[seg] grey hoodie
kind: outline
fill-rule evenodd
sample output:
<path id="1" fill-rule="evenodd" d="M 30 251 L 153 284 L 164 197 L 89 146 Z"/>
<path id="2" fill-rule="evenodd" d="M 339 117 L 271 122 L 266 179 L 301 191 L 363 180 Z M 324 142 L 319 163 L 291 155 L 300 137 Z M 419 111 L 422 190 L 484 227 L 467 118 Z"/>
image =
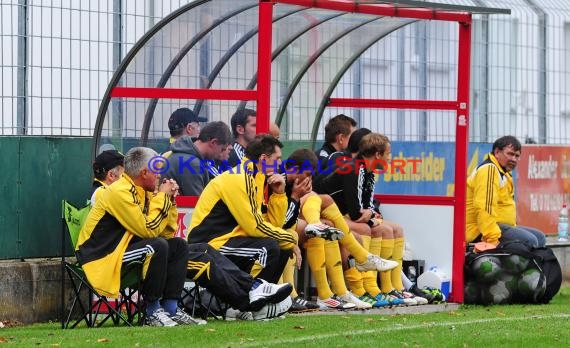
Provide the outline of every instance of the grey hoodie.
<path id="1" fill-rule="evenodd" d="M 180 195 L 187 196 L 199 196 L 208 182 L 214 177 L 210 172 L 210 168 L 214 166 L 214 162 L 211 160 L 204 159 L 202 155 L 194 145 L 190 136 L 183 136 L 171 145 L 172 154 L 168 158 L 169 168 L 162 176 L 162 178 L 174 179 L 178 183 Z"/>

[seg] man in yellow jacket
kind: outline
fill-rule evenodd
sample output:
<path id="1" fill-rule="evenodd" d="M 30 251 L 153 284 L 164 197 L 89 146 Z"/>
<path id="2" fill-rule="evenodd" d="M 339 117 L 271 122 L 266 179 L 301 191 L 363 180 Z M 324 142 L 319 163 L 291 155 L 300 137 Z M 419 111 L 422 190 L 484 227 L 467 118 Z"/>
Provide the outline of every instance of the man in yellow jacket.
<path id="1" fill-rule="evenodd" d="M 177 210 L 173 199 L 178 193 L 178 186 L 174 180 L 166 180 L 158 186 L 159 175 L 150 170 L 149 165 L 156 152 L 149 148 L 137 147 L 128 151 L 124 159 L 125 171 L 121 178 L 107 187 L 95 202 L 79 235 L 76 250 L 76 255 L 83 268 L 90 283 L 99 295 L 116 298 L 119 293 L 122 264 L 133 260 L 144 259 L 145 275 L 141 291 L 146 304 L 146 323 L 152 326 L 175 326 L 179 324 L 201 324 L 179 309 L 177 305 L 186 277 L 188 254 L 186 241 L 180 238 L 173 238 L 177 225 Z"/>
<path id="2" fill-rule="evenodd" d="M 248 145 L 243 162 L 210 181 L 199 198 L 190 223 L 188 238 L 189 243 L 208 243 L 246 272 L 272 283 L 277 282 L 293 249 L 298 243 L 291 232 L 283 229 L 288 202 L 285 192 L 285 178 L 276 172 L 281 162 L 281 142 L 270 135 L 261 135 Z M 262 205 L 267 207 L 266 213 L 262 212 Z M 273 193 L 268 197 L 269 187 Z"/>
<path id="3" fill-rule="evenodd" d="M 516 206 L 514 198 L 514 185 L 511 172 L 516 168 L 521 155 L 521 143 L 515 136 L 503 136 L 495 141 L 492 148 L 492 152 L 487 155 L 485 159 L 467 179 L 466 218 L 466 243 L 482 241 L 495 245 L 508 240 L 519 240 L 536 247 L 544 246 L 546 241 L 543 233 L 531 227 L 517 226 L 516 221 Z"/>

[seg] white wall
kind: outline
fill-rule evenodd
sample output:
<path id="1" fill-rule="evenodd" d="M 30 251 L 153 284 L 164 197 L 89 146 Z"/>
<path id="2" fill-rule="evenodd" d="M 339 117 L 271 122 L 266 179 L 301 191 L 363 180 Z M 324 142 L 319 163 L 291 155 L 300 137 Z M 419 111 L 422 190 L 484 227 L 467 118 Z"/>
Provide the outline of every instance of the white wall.
<path id="1" fill-rule="evenodd" d="M 414 259 L 425 260 L 425 270 L 429 270 L 431 267 L 436 266 L 448 276 L 450 280 L 452 279 L 453 231 L 453 207 L 447 206 L 432 206 L 424 205 L 392 204 L 382 203 L 382 212 L 384 217 L 388 220 L 396 222 L 403 226 L 405 241 L 412 247 Z"/>

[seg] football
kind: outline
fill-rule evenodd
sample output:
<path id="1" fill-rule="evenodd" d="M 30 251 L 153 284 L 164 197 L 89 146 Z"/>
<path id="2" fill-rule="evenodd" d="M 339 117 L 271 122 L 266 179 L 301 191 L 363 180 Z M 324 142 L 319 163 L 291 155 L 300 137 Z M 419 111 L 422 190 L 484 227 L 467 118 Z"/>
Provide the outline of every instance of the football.
<path id="1" fill-rule="evenodd" d="M 546 288 L 546 281 L 545 277 L 539 270 L 534 268 L 530 268 L 522 273 L 518 281 L 518 291 L 520 298 L 523 302 L 537 302 L 537 299 L 541 297 L 544 293 Z"/>
<path id="2" fill-rule="evenodd" d="M 498 257 L 489 255 L 482 255 L 473 261 L 471 266 L 472 273 L 478 281 L 482 282 L 489 283 L 497 279 L 498 274 L 502 271 L 502 265 L 500 260 Z"/>
<path id="3" fill-rule="evenodd" d="M 513 254 L 503 258 L 502 260 L 502 264 L 505 271 L 512 274 L 519 274 L 525 270 L 526 270 L 529 264 L 529 260 L 527 258 L 517 255 Z"/>
<path id="4" fill-rule="evenodd" d="M 514 277 L 510 275 L 510 278 L 502 277 L 483 287 L 481 296 L 484 304 L 506 304 L 512 302 L 512 297 L 513 293 L 512 288 L 512 281 Z"/>
<path id="5" fill-rule="evenodd" d="M 509 290 L 511 293 L 511 295 L 514 295 L 518 293 L 518 281 L 519 277 L 517 275 L 513 275 L 506 273 L 504 273 L 499 276 L 499 280 L 505 283 L 505 285 Z"/>
<path id="6" fill-rule="evenodd" d="M 476 281 L 468 281 L 465 283 L 464 290 L 464 303 L 467 304 L 477 304 L 481 302 L 479 286 Z"/>

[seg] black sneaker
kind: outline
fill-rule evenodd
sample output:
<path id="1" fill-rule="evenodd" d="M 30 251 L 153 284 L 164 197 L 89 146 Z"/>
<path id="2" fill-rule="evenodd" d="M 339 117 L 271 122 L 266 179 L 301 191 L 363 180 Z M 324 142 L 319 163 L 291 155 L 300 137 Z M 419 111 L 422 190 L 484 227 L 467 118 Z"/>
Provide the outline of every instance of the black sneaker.
<path id="1" fill-rule="evenodd" d="M 344 235 L 342 231 L 334 227 L 329 226 L 325 224 L 308 224 L 305 228 L 305 233 L 308 238 L 319 237 L 331 241 L 338 240 L 344 237 Z"/>
<path id="2" fill-rule="evenodd" d="M 435 297 L 434 298 L 433 304 L 438 304 L 444 302 L 446 302 L 446 298 L 444 294 L 442 293 L 440 289 L 427 287 L 425 287 L 421 290 L 425 293 L 428 293 Z"/>
<path id="3" fill-rule="evenodd" d="M 425 292 L 420 289 L 414 284 L 408 291 L 413 294 L 417 296 L 423 297 L 423 298 L 427 299 L 429 304 L 431 304 L 435 302 L 436 301 L 436 297 L 428 291 L 425 291 Z"/>
<path id="4" fill-rule="evenodd" d="M 314 302 L 305 300 L 305 299 L 299 296 L 293 298 L 293 303 L 289 311 L 292 312 L 300 312 L 307 311 L 316 310 L 320 308 L 319 305 Z"/>
<path id="5" fill-rule="evenodd" d="M 308 311 L 308 308 L 304 305 L 302 303 L 301 299 L 299 297 L 295 297 L 297 298 L 292 299 L 292 304 L 288 311 L 292 313 L 297 313 L 304 312 Z M 299 299 L 301 300 L 297 300 L 298 299 Z"/>

